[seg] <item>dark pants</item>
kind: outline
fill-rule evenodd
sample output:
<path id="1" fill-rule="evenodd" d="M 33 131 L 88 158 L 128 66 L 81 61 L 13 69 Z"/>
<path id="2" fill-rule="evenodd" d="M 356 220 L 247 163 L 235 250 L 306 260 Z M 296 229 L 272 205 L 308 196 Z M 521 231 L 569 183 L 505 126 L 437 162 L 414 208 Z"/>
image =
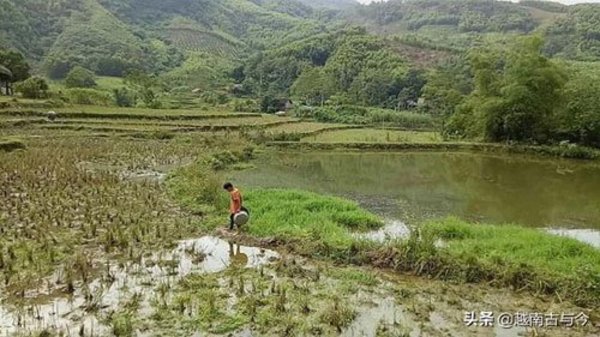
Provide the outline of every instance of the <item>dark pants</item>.
<path id="1" fill-rule="evenodd" d="M 232 230 L 233 230 L 235 224 L 234 221 L 234 215 L 236 214 L 230 214 L 230 222 L 229 229 Z M 240 210 L 246 212 L 249 216 L 250 214 L 249 210 L 242 206 Z"/>

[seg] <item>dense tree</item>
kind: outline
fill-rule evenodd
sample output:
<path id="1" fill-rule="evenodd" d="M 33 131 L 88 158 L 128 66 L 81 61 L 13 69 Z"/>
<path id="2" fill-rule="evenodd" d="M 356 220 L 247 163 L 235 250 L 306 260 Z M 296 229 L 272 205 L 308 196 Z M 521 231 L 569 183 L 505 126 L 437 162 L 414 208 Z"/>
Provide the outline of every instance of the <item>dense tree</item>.
<path id="1" fill-rule="evenodd" d="M 464 31 L 473 32 L 490 32 L 509 31 L 513 30 L 527 32 L 534 28 L 535 24 L 528 10 L 520 6 L 504 2 L 483 0 L 433 0 L 413 1 L 391 0 L 389 1 L 375 2 L 359 11 L 362 16 L 375 22 L 379 25 L 385 25 L 400 22 L 404 23 L 409 29 L 416 30 L 429 25 L 454 26 Z"/>
<path id="2" fill-rule="evenodd" d="M 418 102 L 422 95 L 423 88 L 427 82 L 423 71 L 416 69 L 410 69 L 404 77 L 400 83 L 401 89 L 398 95 L 397 100 L 397 107 L 401 109 L 408 109 L 416 106 Z"/>
<path id="3" fill-rule="evenodd" d="M 546 29 L 547 41 L 546 52 L 552 55 L 557 55 L 573 59 L 586 60 L 600 60 L 600 6 L 593 4 L 582 4 L 568 7 L 567 15 L 562 17 Z"/>
<path id="4" fill-rule="evenodd" d="M 442 64 L 432 71 L 427 77 L 427 81 L 422 90 L 422 97 L 424 100 L 424 107 L 428 113 L 440 116 L 447 117 L 451 116 L 454 112 L 456 108 L 472 90 L 473 82 L 471 71 L 467 60 L 462 57 L 458 57 L 449 60 Z"/>
<path id="5" fill-rule="evenodd" d="M 503 53 L 497 50 L 474 50 L 471 55 L 471 64 L 474 75 L 474 90 L 464 103 L 458 107 L 449 124 L 450 128 L 469 136 L 479 136 L 491 141 L 526 141 L 547 142 L 552 136 L 554 117 L 563 100 L 561 94 L 567 78 L 563 68 L 541 55 L 543 40 L 535 36 L 520 39 L 508 50 Z"/>
<path id="6" fill-rule="evenodd" d="M 586 145 L 600 147 L 600 76 L 588 73 L 584 74 L 578 73 L 570 80 L 565 89 L 565 95 L 567 103 L 565 108 L 559 117 L 561 134 L 572 141 Z"/>
<path id="7" fill-rule="evenodd" d="M 347 91 L 350 87 L 355 79 L 361 72 L 367 61 L 374 51 L 380 51 L 383 47 L 382 41 L 367 35 L 358 35 L 345 38 L 335 52 L 326 65 L 325 70 L 334 80 L 335 88 L 339 91 Z"/>
<path id="8" fill-rule="evenodd" d="M 65 84 L 67 88 L 90 88 L 96 86 L 95 76 L 94 73 L 89 70 L 79 66 L 75 66 L 69 73 L 65 79 Z"/>
<path id="9" fill-rule="evenodd" d="M 324 103 L 333 93 L 331 79 L 325 73 L 321 67 L 307 67 L 299 76 L 291 87 L 291 92 L 293 96 L 299 98 L 307 104 L 310 105 L 323 105 Z"/>
<path id="10" fill-rule="evenodd" d="M 362 29 L 351 29 L 314 37 L 268 53 L 260 53 L 248 61 L 245 70 L 245 87 L 253 89 L 254 94 L 261 96 L 270 95 L 276 97 L 282 97 L 291 94 L 310 104 L 321 104 L 331 96 L 346 97 L 349 102 L 365 105 L 373 105 L 395 108 L 404 85 L 404 77 L 407 73 L 408 68 L 405 61 L 387 47 L 383 40 L 369 35 Z"/>
<path id="11" fill-rule="evenodd" d="M 13 81 L 16 82 L 23 81 L 30 77 L 30 66 L 21 53 L 15 51 L 7 50 L 0 50 L 0 64 L 7 68 L 12 72 L 13 76 Z"/>
<path id="12" fill-rule="evenodd" d="M 30 98 L 34 99 L 43 98 L 47 97 L 47 92 L 49 88 L 47 82 L 43 78 L 39 77 L 31 77 L 21 82 L 16 83 L 16 91 L 21 93 L 25 98 Z"/>

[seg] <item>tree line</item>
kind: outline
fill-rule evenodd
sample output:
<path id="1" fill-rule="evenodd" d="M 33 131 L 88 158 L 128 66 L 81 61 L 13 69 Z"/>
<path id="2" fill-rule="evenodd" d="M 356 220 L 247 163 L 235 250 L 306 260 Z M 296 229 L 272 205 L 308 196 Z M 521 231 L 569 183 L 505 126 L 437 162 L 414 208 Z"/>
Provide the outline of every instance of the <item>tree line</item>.
<path id="1" fill-rule="evenodd" d="M 600 147 L 600 68 L 595 64 L 590 64 L 583 70 L 575 64 L 548 58 L 543 54 L 544 40 L 539 36 L 521 37 L 507 48 L 489 45 L 473 49 L 466 56 L 442 66 L 432 73 L 423 91 L 429 110 L 440 114 L 444 120 L 443 131 L 447 137 L 458 137 L 497 142 L 520 142 L 538 144 L 553 144 L 569 142 L 590 146 Z"/>

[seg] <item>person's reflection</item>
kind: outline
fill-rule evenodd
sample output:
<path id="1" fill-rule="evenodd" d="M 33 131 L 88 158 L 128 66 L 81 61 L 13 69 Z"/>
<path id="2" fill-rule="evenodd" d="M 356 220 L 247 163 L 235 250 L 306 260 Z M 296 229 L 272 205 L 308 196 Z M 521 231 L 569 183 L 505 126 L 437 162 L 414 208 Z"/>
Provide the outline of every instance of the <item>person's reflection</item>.
<path id="1" fill-rule="evenodd" d="M 246 267 L 248 263 L 248 256 L 244 253 L 241 252 L 241 246 L 239 245 L 235 245 L 233 242 L 229 241 L 229 249 L 230 265 L 234 267 L 241 268 Z"/>

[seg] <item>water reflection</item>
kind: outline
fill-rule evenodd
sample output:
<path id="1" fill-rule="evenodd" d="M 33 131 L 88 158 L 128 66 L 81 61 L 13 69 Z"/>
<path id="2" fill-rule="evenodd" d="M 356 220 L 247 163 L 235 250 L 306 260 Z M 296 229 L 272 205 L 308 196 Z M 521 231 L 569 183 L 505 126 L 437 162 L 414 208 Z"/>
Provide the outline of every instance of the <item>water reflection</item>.
<path id="1" fill-rule="evenodd" d="M 569 237 L 589 244 L 595 247 L 600 248 L 600 231 L 589 229 L 547 229 L 548 232 L 554 234 Z"/>
<path id="2" fill-rule="evenodd" d="M 138 313 L 140 318 L 148 317 L 154 312 L 150 301 L 159 295 L 157 289 L 163 285 L 174 285 L 185 276 L 195 273 L 217 273 L 230 267 L 251 268 L 267 264 L 279 258 L 279 254 L 273 251 L 255 247 L 241 246 L 210 235 L 201 238 L 181 241 L 174 250 L 157 252 L 144 257 L 138 262 L 119 263 L 119 261 L 110 261 L 104 268 L 104 274 L 86 284 L 78 284 L 73 294 L 69 296 L 60 296 L 44 300 L 42 294 L 51 294 L 57 291 L 53 288 L 60 284 L 63 277 L 62 273 L 57 273 L 47 282 L 43 282 L 47 288 L 41 288 L 31 292 L 26 300 L 31 305 L 15 306 L 0 304 L 0 336 L 51 329 L 61 332 L 66 336 L 78 336 L 81 330 L 88 336 L 110 335 L 110 328 L 99 321 L 97 317 L 118 309 L 133 298 L 140 303 Z"/>

